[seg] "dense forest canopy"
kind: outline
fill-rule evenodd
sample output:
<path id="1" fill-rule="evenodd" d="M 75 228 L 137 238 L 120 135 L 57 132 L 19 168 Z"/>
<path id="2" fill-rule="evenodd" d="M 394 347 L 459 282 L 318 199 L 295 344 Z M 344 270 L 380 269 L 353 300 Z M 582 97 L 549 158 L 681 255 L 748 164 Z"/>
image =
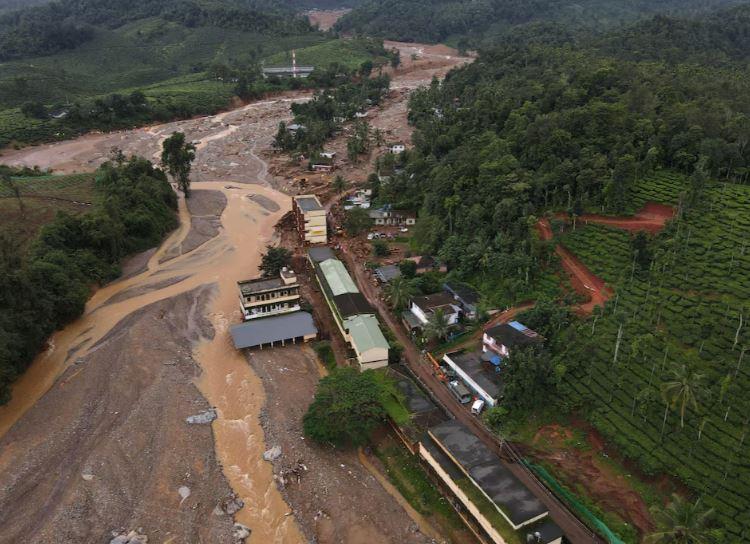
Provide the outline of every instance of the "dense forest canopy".
<path id="1" fill-rule="evenodd" d="M 81 314 L 93 286 L 115 279 L 119 273 L 119 262 L 124 256 L 158 244 L 165 234 L 177 226 L 176 197 L 163 172 L 144 159 L 133 158 L 103 165 L 97 173 L 96 188 L 99 197 L 89 213 L 78 216 L 60 212 L 54 220 L 45 226 L 27 251 L 6 233 L 0 233 L 0 403 L 6 402 L 10 393 L 9 386 L 24 370 L 41 348 L 49 335 Z"/>
<path id="2" fill-rule="evenodd" d="M 656 14 L 683 14 L 700 12 L 738 4 L 740 0 L 667 0 L 656 2 L 645 0 L 562 0 L 381 0 L 370 0 L 361 4 L 337 23 L 336 29 L 346 32 L 354 32 L 400 40 L 438 42 L 447 40 L 464 42 L 473 46 L 502 35 L 515 26 L 538 22 L 558 22 L 570 26 L 599 30 Z"/>
<path id="3" fill-rule="evenodd" d="M 135 0 L 125 3 L 118 0 L 63 0 L 40 6 L 10 12 L 0 16 L 0 61 L 49 54 L 75 47 L 93 38 L 97 27 L 113 29 L 134 21 L 155 17 L 190 28 L 209 26 L 284 36 L 312 31 L 307 20 L 269 2 L 248 2 L 185 0 Z"/>

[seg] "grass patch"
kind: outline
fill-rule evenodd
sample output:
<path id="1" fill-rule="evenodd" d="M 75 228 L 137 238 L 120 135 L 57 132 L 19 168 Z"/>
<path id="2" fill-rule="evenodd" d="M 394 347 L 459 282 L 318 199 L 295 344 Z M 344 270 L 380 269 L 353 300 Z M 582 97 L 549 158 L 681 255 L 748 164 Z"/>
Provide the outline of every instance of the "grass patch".
<path id="1" fill-rule="evenodd" d="M 463 522 L 447 500 L 432 483 L 428 476 L 415 457 L 399 446 L 392 443 L 375 449 L 375 454 L 384 466 L 389 479 L 399 492 L 415 510 L 424 516 L 435 516 L 445 523 L 450 529 L 459 529 L 463 527 Z"/>
<path id="2" fill-rule="evenodd" d="M 333 370 L 337 366 L 334 352 L 329 341 L 321 341 L 314 344 L 313 348 L 322 364 L 329 370 Z"/>

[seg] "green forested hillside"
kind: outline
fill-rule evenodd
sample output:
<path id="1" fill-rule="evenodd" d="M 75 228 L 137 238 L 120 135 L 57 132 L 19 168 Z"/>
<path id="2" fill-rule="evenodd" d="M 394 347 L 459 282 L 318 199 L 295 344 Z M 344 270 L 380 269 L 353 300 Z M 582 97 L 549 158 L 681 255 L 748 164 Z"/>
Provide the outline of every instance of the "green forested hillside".
<path id="1" fill-rule="evenodd" d="M 534 227 L 541 216 L 557 211 L 575 217 L 587 211 L 630 214 L 648 201 L 664 202 L 679 208 L 678 219 L 653 241 L 603 227 L 583 226 L 564 236 L 563 242 L 616 290 L 604 311 L 548 332 L 547 351 L 538 354 L 546 371 L 543 388 L 524 406 L 505 398 L 510 417 L 524 418 L 530 408 L 549 409 L 550 399 L 557 399 L 555 411 L 586 416 L 616 448 L 650 474 L 668 473 L 713 507 L 728 542 L 745 542 L 750 536 L 750 499 L 747 432 L 750 427 L 744 395 L 750 383 L 745 365 L 748 329 L 750 193 L 747 186 L 750 163 L 750 82 L 740 44 L 750 29 L 738 8 L 725 41 L 715 42 L 725 53 L 722 63 L 711 62 L 713 18 L 696 27 L 694 22 L 676 21 L 671 26 L 701 29 L 691 49 L 676 57 L 661 58 L 659 20 L 637 25 L 625 32 L 583 41 L 564 34 L 507 42 L 482 52 L 475 62 L 412 96 L 409 117 L 417 129 L 403 171 L 376 185 L 379 201 L 420 212 L 413 238 L 418 250 L 435 252 L 450 266 L 452 275 L 478 287 L 489 307 L 501 307 L 551 293 L 542 286 L 550 266 L 550 246 L 539 241 Z M 689 382 L 697 402 L 687 399 L 683 427 L 680 402 L 669 395 L 680 383 Z M 630 50 L 616 47 L 627 36 Z"/>
<path id="2" fill-rule="evenodd" d="M 476 46 L 503 34 L 514 27 L 535 22 L 559 22 L 571 27 L 587 28 L 596 31 L 657 14 L 688 14 L 738 4 L 742 0 L 666 0 L 658 2 L 643 0 L 585 0 L 581 1 L 525 0 L 370 0 L 363 3 L 342 19 L 335 27 L 339 30 L 408 41 L 442 42 L 447 40 L 464 42 L 468 45 Z"/>
<path id="3" fill-rule="evenodd" d="M 24 233 L 32 238 L 19 245 L 19 229 L 1 223 L 0 240 L 0 403 L 6 402 L 10 393 L 9 386 L 26 368 L 50 334 L 82 313 L 92 287 L 118 277 L 120 260 L 126 255 L 158 244 L 165 234 L 177 226 L 176 197 L 163 172 L 144 159 L 135 159 L 106 164 L 99 169 L 94 181 L 91 176 L 13 176 L 9 185 L 5 169 L 0 171 L 3 180 L 0 201 L 5 212 L 12 207 L 20 208 L 16 221 L 35 221 L 40 211 L 36 201 L 53 197 L 67 201 L 81 198 L 89 202 L 88 208 L 71 209 L 57 205 L 58 213 L 35 233 Z M 20 199 L 14 198 L 15 191 L 7 191 L 8 185 L 18 188 Z"/>
<path id="4" fill-rule="evenodd" d="M 290 50 L 299 50 L 301 60 L 325 70 L 333 62 L 352 68 L 383 53 L 381 45 L 367 40 L 337 40 L 311 27 L 307 19 L 293 12 L 299 7 L 292 2 L 279 3 L 268 0 L 138 0 L 127 4 L 112 0 L 64 0 L 51 4 L 0 15 L 0 61 L 0 106 L 0 147 L 12 143 L 27 143 L 70 137 L 88 129 L 110 129 L 216 111 L 227 106 L 234 94 L 246 100 L 266 92 L 289 88 L 290 82 L 262 81 L 260 66 L 287 62 Z M 291 83 L 315 85 L 315 79 Z M 62 114 L 64 119 L 53 119 L 53 114 Z"/>

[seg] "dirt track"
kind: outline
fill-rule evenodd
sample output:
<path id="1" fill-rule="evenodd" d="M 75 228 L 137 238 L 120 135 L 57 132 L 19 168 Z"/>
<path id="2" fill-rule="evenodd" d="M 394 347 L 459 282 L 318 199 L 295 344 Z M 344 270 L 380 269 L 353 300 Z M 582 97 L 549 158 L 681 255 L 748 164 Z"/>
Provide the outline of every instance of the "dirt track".
<path id="1" fill-rule="evenodd" d="M 570 251 L 561 244 L 555 246 L 555 251 L 560 258 L 563 267 L 569 275 L 574 289 L 580 294 L 588 298 L 587 302 L 578 306 L 577 311 L 582 314 L 591 314 L 596 306 L 603 306 L 613 293 L 610 288 Z M 537 229 L 542 240 L 550 241 L 553 237 L 551 226 L 547 219 L 542 219 L 537 224 Z"/>
<path id="2" fill-rule="evenodd" d="M 600 224 L 634 232 L 641 231 L 645 231 L 654 234 L 660 232 L 664 227 L 668 221 L 674 218 L 676 212 L 673 207 L 655 203 L 647 203 L 641 210 L 631 217 L 615 217 L 596 214 L 584 214 L 577 218 L 577 222 L 585 224 Z M 562 215 L 558 216 L 563 219 L 567 219 L 567 215 Z"/>

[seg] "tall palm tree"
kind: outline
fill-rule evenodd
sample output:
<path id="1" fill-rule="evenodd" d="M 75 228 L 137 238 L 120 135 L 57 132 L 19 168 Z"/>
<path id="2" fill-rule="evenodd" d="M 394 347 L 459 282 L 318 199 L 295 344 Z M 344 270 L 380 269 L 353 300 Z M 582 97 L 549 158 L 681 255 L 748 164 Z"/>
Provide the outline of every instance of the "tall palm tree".
<path id="1" fill-rule="evenodd" d="M 425 334 L 430 339 L 436 339 L 445 340 L 447 337 L 450 330 L 449 318 L 442 308 L 438 308 L 433 313 L 425 327 Z"/>
<path id="2" fill-rule="evenodd" d="M 666 507 L 654 510 L 653 515 L 658 529 L 646 538 L 646 542 L 650 544 L 707 544 L 714 541 L 714 532 L 710 526 L 714 514 L 714 510 L 703 505 L 699 499 L 694 504 L 688 501 L 674 493 L 671 501 Z"/>
<path id="3" fill-rule="evenodd" d="M 390 281 L 384 289 L 387 301 L 394 310 L 401 310 L 408 306 L 410 300 L 416 293 L 414 286 L 404 277 L 400 276 Z"/>
<path id="4" fill-rule="evenodd" d="M 661 388 L 662 397 L 668 408 L 674 409 L 678 407 L 681 418 L 681 427 L 684 427 L 684 417 L 688 407 L 690 407 L 694 410 L 698 410 L 698 398 L 703 387 L 704 375 L 696 371 L 693 367 L 683 363 L 684 364 L 676 364 L 671 370 L 671 378 L 662 383 Z"/>
<path id="5" fill-rule="evenodd" d="M 348 182 L 341 175 L 337 175 L 334 179 L 332 183 L 332 189 L 337 193 L 343 193 L 348 187 Z"/>

